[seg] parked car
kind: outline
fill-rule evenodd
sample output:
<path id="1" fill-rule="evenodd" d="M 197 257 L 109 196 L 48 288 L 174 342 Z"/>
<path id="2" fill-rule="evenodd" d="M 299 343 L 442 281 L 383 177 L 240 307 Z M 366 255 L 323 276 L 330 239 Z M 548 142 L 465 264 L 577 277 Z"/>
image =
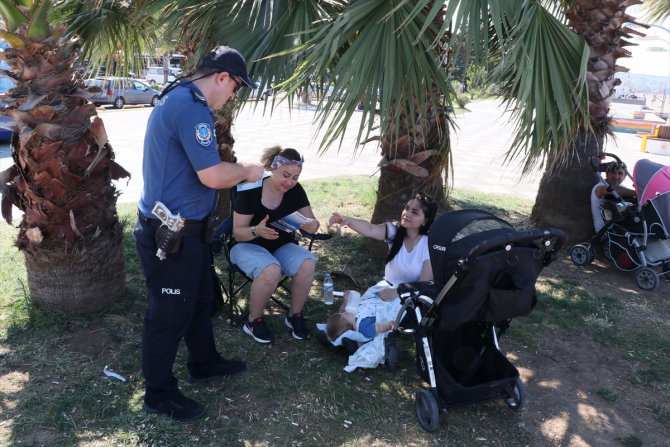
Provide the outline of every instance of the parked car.
<path id="1" fill-rule="evenodd" d="M 114 108 L 121 109 L 127 104 L 146 104 L 154 106 L 158 103 L 160 92 L 150 87 L 144 82 L 129 78 L 113 77 L 100 77 L 93 79 L 89 79 L 85 81 L 87 87 L 96 86 L 101 90 L 88 99 L 97 106 L 105 104 L 112 104 Z"/>
<path id="2" fill-rule="evenodd" d="M 255 82 L 258 88 L 252 90 L 250 94 L 249 93 L 249 98 L 259 98 L 264 101 L 270 96 L 272 96 L 274 92 L 273 83 L 269 83 L 258 78 Z M 259 92 L 262 91 L 262 93 Z"/>
<path id="3" fill-rule="evenodd" d="M 155 84 L 162 85 L 164 82 L 164 68 L 161 66 L 151 66 L 146 68 L 146 73 L 144 77 L 150 84 Z M 170 67 L 168 70 L 168 82 L 171 82 L 175 80 L 177 76 L 181 73 L 181 69 Z"/>

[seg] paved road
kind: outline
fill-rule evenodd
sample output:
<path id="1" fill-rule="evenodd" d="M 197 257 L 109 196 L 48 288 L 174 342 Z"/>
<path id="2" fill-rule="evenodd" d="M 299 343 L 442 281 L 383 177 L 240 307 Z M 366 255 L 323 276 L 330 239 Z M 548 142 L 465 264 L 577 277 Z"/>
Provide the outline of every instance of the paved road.
<path id="1" fill-rule="evenodd" d="M 508 123 L 509 114 L 504 113 L 498 101 L 486 100 L 468 104 L 471 113 L 467 113 L 457 118 L 456 122 L 459 127 L 453 140 L 454 186 L 458 188 L 513 195 L 531 199 L 535 199 L 542 171 L 537 171 L 525 177 L 521 177 L 522 165 L 521 161 L 514 161 L 508 164 L 504 163 L 506 151 L 511 147 L 513 136 L 513 127 Z M 615 137 L 605 142 L 605 151 L 617 154 L 627 165 L 631 173 L 635 162 L 644 157 L 665 165 L 670 164 L 670 157 L 640 152 L 641 138 L 628 133 L 614 133 Z"/>
<path id="2" fill-rule="evenodd" d="M 318 140 L 314 140 L 314 107 L 298 108 L 290 111 L 286 106 L 279 107 L 270 118 L 269 112 L 263 113 L 262 107 L 253 108 L 254 103 L 248 103 L 252 106 L 244 108 L 236 120 L 232 131 L 236 141 L 234 148 L 238 159 L 242 161 L 258 161 L 264 148 L 276 145 L 295 148 L 303 154 L 306 160 L 301 179 L 312 179 L 346 174 L 353 175 L 372 175 L 380 158 L 376 149 L 365 148 L 358 157 L 351 157 L 356 138 L 354 126 L 350 126 L 346 135 L 342 149 L 338 152 L 336 146 L 322 156 L 318 156 Z M 151 108 L 109 110 L 100 112 L 112 145 L 116 153 L 116 160 L 133 175 L 128 185 L 125 181 L 118 185 L 123 193 L 119 198 L 119 202 L 134 202 L 138 200 L 142 186 L 141 170 L 142 160 L 142 146 L 146 124 Z"/>
<path id="3" fill-rule="evenodd" d="M 342 147 L 339 151 L 335 146 L 320 157 L 318 153 L 319 135 L 315 140 L 314 107 L 305 106 L 289 110 L 286 105 L 279 106 L 270 117 L 269 111 L 264 111 L 261 103 L 254 109 L 255 103 L 247 103 L 234 124 L 233 133 L 236 139 L 235 150 L 239 160 L 257 160 L 264 148 L 277 144 L 287 147 L 294 147 L 305 155 L 306 161 L 301 179 L 309 179 L 345 175 L 376 175 L 380 157 L 378 148 L 373 144 L 366 145 L 356 157 L 352 155 L 358 125 L 353 121 L 347 130 Z M 520 178 L 520 163 L 504 164 L 504 154 L 511 144 L 512 130 L 497 101 L 487 100 L 468 104 L 469 112 L 455 119 L 457 129 L 452 133 L 454 174 L 453 183 L 456 188 L 471 189 L 502 194 L 511 194 L 530 199 L 535 198 L 541 173 L 536 173 L 525 178 Z M 137 202 L 142 186 L 141 166 L 142 160 L 142 146 L 147 119 L 152 109 L 147 107 L 118 110 L 102 110 L 98 113 L 104 121 L 110 141 L 116 153 L 116 160 L 132 174 L 132 180 L 119 182 L 118 187 L 122 193 L 118 202 Z M 640 153 L 640 139 L 630 134 L 617 133 L 615 141 L 608 142 L 606 150 L 616 152 L 631 168 L 639 158 L 646 157 L 663 164 L 670 164 L 669 157 Z M 8 146 L 4 145 L 0 147 L 0 171 L 11 165 Z"/>

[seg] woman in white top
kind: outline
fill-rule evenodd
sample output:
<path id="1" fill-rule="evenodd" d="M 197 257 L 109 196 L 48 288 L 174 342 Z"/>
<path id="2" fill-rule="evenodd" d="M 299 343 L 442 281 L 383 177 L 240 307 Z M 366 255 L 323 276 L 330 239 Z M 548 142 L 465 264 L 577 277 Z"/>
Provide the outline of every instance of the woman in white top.
<path id="1" fill-rule="evenodd" d="M 435 218 L 437 206 L 430 196 L 422 193 L 418 193 L 408 201 L 402 212 L 400 222 L 373 224 L 365 220 L 341 215 L 335 211 L 330 218 L 328 225 L 338 224 L 347 226 L 363 236 L 386 241 L 389 246 L 389 252 L 386 259 L 384 280 L 388 288 L 379 292 L 379 296 L 387 301 L 397 297 L 396 287 L 401 283 L 433 280 L 433 274 L 429 256 L 427 232 Z"/>

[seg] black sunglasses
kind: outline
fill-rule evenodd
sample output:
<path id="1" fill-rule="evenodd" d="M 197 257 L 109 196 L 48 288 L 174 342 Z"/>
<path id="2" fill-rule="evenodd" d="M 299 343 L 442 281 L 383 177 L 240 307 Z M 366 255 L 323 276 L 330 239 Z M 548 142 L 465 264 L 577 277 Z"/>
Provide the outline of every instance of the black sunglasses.
<path id="1" fill-rule="evenodd" d="M 236 85 L 233 91 L 235 92 L 233 93 L 237 93 L 239 89 L 245 85 L 243 80 L 241 78 L 234 76 L 233 75 L 233 79 L 236 83 Z"/>
<path id="2" fill-rule="evenodd" d="M 425 203 L 433 203 L 434 201 L 433 197 L 425 193 L 421 192 L 420 192 L 416 194 L 416 197 L 421 201 Z"/>

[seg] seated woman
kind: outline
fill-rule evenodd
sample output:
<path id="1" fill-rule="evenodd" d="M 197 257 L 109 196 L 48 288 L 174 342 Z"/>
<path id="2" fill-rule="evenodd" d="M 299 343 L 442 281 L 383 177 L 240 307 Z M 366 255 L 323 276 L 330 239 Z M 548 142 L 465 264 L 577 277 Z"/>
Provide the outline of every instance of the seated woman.
<path id="1" fill-rule="evenodd" d="M 397 290 L 397 285 L 408 282 L 433 280 L 433 274 L 429 256 L 427 232 L 436 217 L 437 205 L 427 194 L 419 193 L 408 201 L 402 212 L 400 221 L 374 224 L 367 221 L 334 213 L 329 220 L 329 227 L 335 224 L 346 225 L 361 235 L 388 242 L 389 250 L 385 266 L 384 279 L 366 291 L 361 300 L 361 305 L 366 312 L 357 311 L 353 319 L 351 315 L 334 314 L 339 316 L 329 318 L 331 325 L 330 343 L 342 341 L 331 337 L 342 335 L 343 330 L 353 329 L 370 339 L 372 335 L 373 341 L 364 345 L 365 349 L 359 349 L 350 358 L 346 370 L 351 371 L 357 367 L 374 367 L 383 361 L 384 353 L 383 338 L 391 327 L 392 322 L 391 317 L 396 315 L 400 307 Z M 320 327 L 327 331 L 327 326 Z"/>
<path id="2" fill-rule="evenodd" d="M 384 287 L 379 292 L 380 297 L 386 300 L 397 296 L 396 287 L 402 283 L 418 281 L 425 281 L 433 279 L 433 274 L 429 256 L 427 232 L 435 218 L 437 206 L 430 196 L 422 193 L 418 193 L 408 201 L 403 210 L 399 222 L 389 222 L 378 224 L 373 224 L 366 220 L 345 216 L 335 212 L 329 220 L 329 226 L 336 224 L 345 225 L 364 236 L 379 240 L 385 240 L 390 248 L 385 261 L 384 279 L 376 285 Z"/>
<path id="3" fill-rule="evenodd" d="M 602 213 L 603 201 L 608 200 L 616 200 L 616 197 L 611 193 L 615 191 L 624 199 L 632 200 L 636 197 L 636 192 L 628 187 L 621 186 L 626 177 L 626 165 L 623 163 L 611 163 L 606 170 L 606 180 L 601 179 L 593 186 L 591 194 L 591 208 L 595 231 L 598 232 L 606 223 Z"/>
<path id="4" fill-rule="evenodd" d="M 249 316 L 243 327 L 244 332 L 260 343 L 271 343 L 274 337 L 262 317 L 265 306 L 278 285 L 283 273 L 291 277 L 291 305 L 285 320 L 286 326 L 290 328 L 295 339 L 306 340 L 311 336 L 304 320 L 302 310 L 312 284 L 316 259 L 313 253 L 295 243 L 293 233 L 274 228 L 271 223 L 296 211 L 313 220 L 302 224 L 301 228 L 310 233 L 316 233 L 320 225 L 314 215 L 305 191 L 298 182 L 304 159 L 295 149 L 276 147 L 264 150 L 261 160 L 271 175 L 259 181 L 257 185 L 238 187 L 233 216 L 233 236 L 236 242 L 231 251 L 231 260 L 251 278 Z"/>

